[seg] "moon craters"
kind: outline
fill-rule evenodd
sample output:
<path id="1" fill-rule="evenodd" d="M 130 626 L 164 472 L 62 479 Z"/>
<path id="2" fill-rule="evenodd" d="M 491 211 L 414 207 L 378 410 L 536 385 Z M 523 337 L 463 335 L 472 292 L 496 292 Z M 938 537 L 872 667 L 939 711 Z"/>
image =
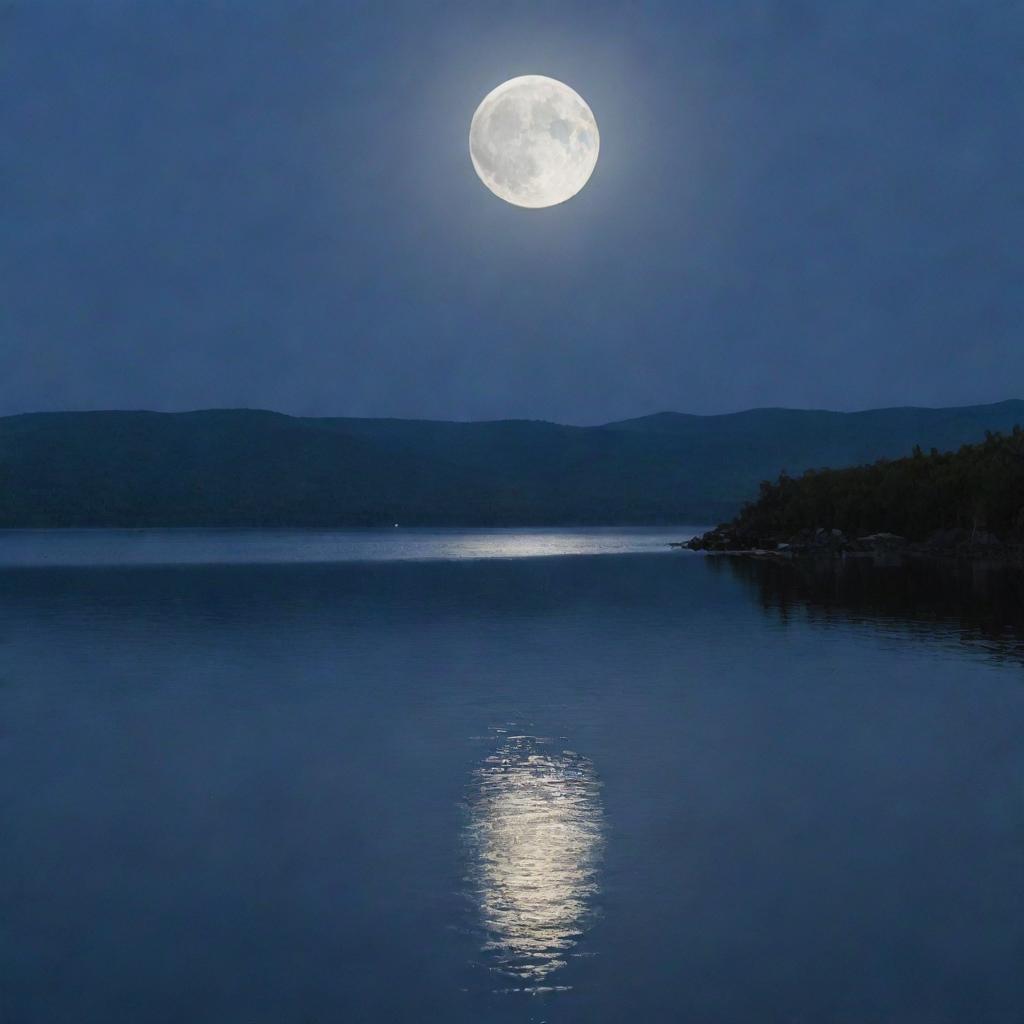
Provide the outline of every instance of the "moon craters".
<path id="1" fill-rule="evenodd" d="M 579 192 L 591 176 L 598 156 L 599 134 L 594 116 L 586 102 L 573 90 L 561 82 L 541 76 L 524 76 L 504 82 L 484 98 L 473 117 L 469 139 L 471 159 L 480 178 L 493 193 L 508 202 L 522 207 L 541 208 L 563 202 Z"/>

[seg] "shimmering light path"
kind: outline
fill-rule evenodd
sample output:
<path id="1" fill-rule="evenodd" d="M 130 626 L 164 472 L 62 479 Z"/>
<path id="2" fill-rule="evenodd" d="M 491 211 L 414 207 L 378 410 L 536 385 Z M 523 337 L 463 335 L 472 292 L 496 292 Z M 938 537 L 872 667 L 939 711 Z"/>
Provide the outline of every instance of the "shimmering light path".
<path id="1" fill-rule="evenodd" d="M 265 564 L 472 560 L 595 554 L 670 553 L 669 542 L 689 539 L 705 528 L 697 526 L 671 527 L 604 527 L 505 529 L 410 528 L 327 530 L 154 529 L 126 530 L 0 530 L 0 566 L 23 566 L 219 564 Z"/>
<path id="2" fill-rule="evenodd" d="M 509 735 L 476 772 L 467 833 L 474 864 L 468 881 L 486 934 L 484 948 L 495 970 L 519 980 L 525 990 L 553 987 L 552 975 L 565 965 L 565 957 L 576 944 L 593 913 L 593 902 L 598 890 L 598 869 L 602 847 L 603 817 L 599 783 L 590 760 L 555 741 L 524 735 Z"/>

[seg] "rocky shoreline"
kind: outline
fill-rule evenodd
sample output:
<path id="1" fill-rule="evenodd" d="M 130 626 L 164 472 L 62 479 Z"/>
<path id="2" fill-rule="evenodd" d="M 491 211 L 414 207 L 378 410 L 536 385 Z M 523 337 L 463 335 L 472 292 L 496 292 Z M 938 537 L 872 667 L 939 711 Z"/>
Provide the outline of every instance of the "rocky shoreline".
<path id="1" fill-rule="evenodd" d="M 804 558 L 891 557 L 937 558 L 1024 564 L 1024 543 L 1004 541 L 991 532 L 953 528 L 935 531 L 924 541 L 912 541 L 892 533 L 880 532 L 862 536 L 851 536 L 838 529 L 806 528 L 793 535 L 760 536 L 732 524 L 725 524 L 687 541 L 672 543 L 673 547 L 714 554 L 760 558 L 785 559 Z"/>

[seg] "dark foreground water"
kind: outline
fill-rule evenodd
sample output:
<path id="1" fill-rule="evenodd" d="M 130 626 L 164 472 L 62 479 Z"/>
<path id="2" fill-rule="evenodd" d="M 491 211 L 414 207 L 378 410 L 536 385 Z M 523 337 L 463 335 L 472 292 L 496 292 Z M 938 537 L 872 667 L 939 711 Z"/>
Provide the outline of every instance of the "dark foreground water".
<path id="1" fill-rule="evenodd" d="M 331 557 L 296 557 L 301 535 L 220 536 L 229 564 L 147 565 L 167 558 L 125 556 L 126 536 L 0 537 L 0 1020 L 6 1024 L 464 1022 L 1018 1022 L 1024 1020 L 1024 688 L 1019 579 L 997 571 L 870 567 L 799 569 L 666 552 L 657 532 L 582 531 L 543 541 L 548 557 L 479 557 L 529 554 L 537 535 L 446 534 L 449 550 L 388 560 L 383 536 L 372 559 L 351 552 L 368 539 L 313 538 Z M 135 537 L 157 554 L 183 541 Z"/>

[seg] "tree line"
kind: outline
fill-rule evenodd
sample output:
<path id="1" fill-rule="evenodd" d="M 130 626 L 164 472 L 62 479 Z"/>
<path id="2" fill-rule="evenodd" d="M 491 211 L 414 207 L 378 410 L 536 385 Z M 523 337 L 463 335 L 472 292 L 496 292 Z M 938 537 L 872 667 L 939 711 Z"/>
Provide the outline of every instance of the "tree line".
<path id="1" fill-rule="evenodd" d="M 917 445 L 909 457 L 843 469 L 809 470 L 795 478 L 783 471 L 776 481 L 762 481 L 758 499 L 744 506 L 732 526 L 739 535 L 762 537 L 791 535 L 807 528 L 839 529 L 854 536 L 887 531 L 912 540 L 924 540 L 936 531 L 955 528 L 992 533 L 1005 542 L 1024 540 L 1024 431 L 1018 424 L 1009 434 L 987 431 L 984 440 L 946 453 L 933 449 L 926 453 Z"/>

